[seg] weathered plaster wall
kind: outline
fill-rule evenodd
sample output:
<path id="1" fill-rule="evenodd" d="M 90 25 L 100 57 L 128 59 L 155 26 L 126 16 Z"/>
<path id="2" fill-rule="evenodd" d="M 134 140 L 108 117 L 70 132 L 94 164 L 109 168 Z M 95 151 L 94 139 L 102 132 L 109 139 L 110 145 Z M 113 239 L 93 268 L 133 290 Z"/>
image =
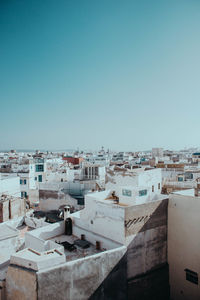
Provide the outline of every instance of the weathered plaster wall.
<path id="1" fill-rule="evenodd" d="M 24 216 L 26 211 L 25 203 L 25 199 L 17 198 L 13 198 L 10 202 L 10 213 L 11 213 L 10 217 L 13 218 L 21 216 Z"/>
<path id="2" fill-rule="evenodd" d="M 76 209 L 79 209 L 83 207 L 77 204 L 77 200 L 70 196 L 70 195 L 63 193 L 65 192 L 50 190 L 39 190 L 39 195 L 40 209 L 43 210 L 47 211 L 50 210 L 56 210 L 60 208 L 60 206 L 64 205 L 68 205 L 72 206 Z"/>
<path id="3" fill-rule="evenodd" d="M 9 220 L 9 200 L 5 201 L 4 201 L 0 203 L 0 222 L 4 222 L 8 220 Z"/>
<path id="4" fill-rule="evenodd" d="M 136 235 L 131 243 L 128 248 L 127 255 L 127 279 L 131 279 L 139 275 L 147 272 L 154 268 L 167 262 L 167 233 L 166 226 L 162 226 L 141 232 Z"/>
<path id="5" fill-rule="evenodd" d="M 125 254 L 119 261 L 111 271 L 101 284 L 90 297 L 89 300 L 105 300 L 103 299 L 110 300 L 123 300 L 128 299 L 128 292 L 127 288 L 128 288 L 126 275 L 127 267 L 127 255 Z"/>
<path id="6" fill-rule="evenodd" d="M 128 247 L 127 254 L 127 269 L 128 291 L 128 299 L 169 299 L 169 293 L 168 269 L 167 260 L 167 217 L 168 199 L 154 202 L 135 207 L 135 216 L 133 212 L 127 212 L 127 220 L 130 220 L 132 214 L 132 219 L 136 218 L 136 222 L 130 226 L 128 234 L 134 233 L 134 236 L 128 235 L 128 240 L 132 239 Z M 142 218 L 146 215 L 150 217 L 146 221 Z"/>
<path id="7" fill-rule="evenodd" d="M 13 265 L 10 265 L 8 269 L 6 281 L 6 288 L 7 300 L 37 300 L 37 288 L 36 273 L 27 269 L 23 269 Z"/>
<path id="8" fill-rule="evenodd" d="M 120 248 L 104 252 L 88 257 L 74 261 L 66 263 L 61 266 L 54 268 L 42 271 L 37 273 L 38 283 L 38 300 L 48 299 L 67 300 L 85 300 L 89 298 L 108 275 L 115 266 L 120 260 L 123 256 L 126 250 L 126 247 L 120 247 Z"/>
<path id="9" fill-rule="evenodd" d="M 25 203 L 25 199 L 22 199 L 18 197 L 13 197 L 11 198 L 6 200 L 0 203 L 0 222 L 4 222 L 9 220 L 10 219 L 16 218 L 20 216 L 24 216 L 26 211 Z"/>
<path id="10" fill-rule="evenodd" d="M 131 278 L 148 271 L 162 264 L 167 262 L 167 213 L 168 199 L 154 202 L 133 207 L 126 211 L 126 220 L 125 222 L 126 232 L 128 236 L 132 233 L 133 235 L 129 237 L 130 242 L 128 246 L 128 272 L 127 274 L 128 278 Z M 135 221 L 130 224 L 130 220 Z"/>
<path id="11" fill-rule="evenodd" d="M 142 204 L 131 207 L 125 210 L 125 232 L 126 236 L 132 235 L 142 231 L 160 226 L 167 226 L 167 211 L 168 199 L 163 199 L 165 200 L 160 200 Z"/>

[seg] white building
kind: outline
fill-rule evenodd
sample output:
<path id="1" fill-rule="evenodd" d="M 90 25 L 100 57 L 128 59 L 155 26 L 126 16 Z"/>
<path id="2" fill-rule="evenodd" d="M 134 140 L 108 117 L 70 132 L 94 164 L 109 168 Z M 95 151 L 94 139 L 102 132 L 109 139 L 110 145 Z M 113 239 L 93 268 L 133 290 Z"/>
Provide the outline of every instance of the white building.
<path id="1" fill-rule="evenodd" d="M 67 181 L 72 182 L 78 180 L 82 181 L 87 180 L 95 180 L 102 183 L 105 183 L 105 179 L 106 171 L 105 166 L 103 166 L 96 164 L 83 163 L 82 166 L 79 167 L 67 168 L 66 172 L 67 176 Z"/>
<path id="2" fill-rule="evenodd" d="M 43 158 L 39 158 L 39 157 L 34 159 L 35 167 L 35 181 L 38 182 L 38 186 L 41 182 L 43 182 L 45 181 L 46 173 L 46 160 Z"/>
<path id="3" fill-rule="evenodd" d="M 136 169 L 132 169 L 132 170 L 127 169 L 123 169 L 116 171 L 108 170 L 107 174 L 107 178 L 106 189 L 115 190 L 118 194 L 122 188 L 123 186 L 124 194 L 133 194 L 133 190 L 135 190 L 138 195 L 143 196 L 147 196 L 147 198 L 151 199 L 154 195 L 159 194 L 161 193 L 162 187 L 162 180 L 161 169 L 145 169 L 140 168 Z"/>
<path id="4" fill-rule="evenodd" d="M 37 191 L 36 193 L 37 186 L 35 178 L 36 178 L 35 173 L 35 166 L 34 164 L 30 162 L 26 167 L 27 168 L 26 172 L 21 171 L 17 173 L 20 178 L 20 182 L 21 196 L 22 197 L 28 198 L 30 202 L 34 202 L 35 198 L 38 198 Z"/>

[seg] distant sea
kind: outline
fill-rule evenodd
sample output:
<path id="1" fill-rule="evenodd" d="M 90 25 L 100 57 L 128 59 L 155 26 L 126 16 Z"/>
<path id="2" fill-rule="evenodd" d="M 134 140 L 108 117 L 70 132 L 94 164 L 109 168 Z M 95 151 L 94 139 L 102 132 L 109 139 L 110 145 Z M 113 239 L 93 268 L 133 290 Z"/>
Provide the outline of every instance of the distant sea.
<path id="1" fill-rule="evenodd" d="M 6 150 L 4 149 L 2 150 L 0 150 L 0 152 L 10 152 L 11 150 L 15 150 L 17 152 L 31 153 L 35 153 L 36 151 L 37 150 L 39 151 L 42 152 L 48 152 L 46 151 L 51 152 L 73 152 L 77 150 L 73 149 L 69 149 L 59 150 L 55 150 L 47 149 L 49 150 L 43 149 L 38 149 L 34 150 L 36 149 L 6 149 Z"/>

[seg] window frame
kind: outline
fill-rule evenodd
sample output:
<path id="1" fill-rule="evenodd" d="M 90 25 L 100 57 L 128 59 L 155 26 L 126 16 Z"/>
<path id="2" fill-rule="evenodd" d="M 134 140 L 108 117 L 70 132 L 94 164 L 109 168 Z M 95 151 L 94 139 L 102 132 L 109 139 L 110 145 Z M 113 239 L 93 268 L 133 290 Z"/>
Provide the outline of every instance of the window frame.
<path id="1" fill-rule="evenodd" d="M 36 164 L 35 167 L 35 171 L 38 172 L 44 172 L 44 165 L 42 164 Z"/>
<path id="2" fill-rule="evenodd" d="M 198 273 L 193 271 L 186 268 L 184 271 L 185 271 L 186 276 L 186 280 L 194 284 L 198 285 Z"/>
<path id="3" fill-rule="evenodd" d="M 143 189 L 145 190 L 139 190 L 139 197 L 146 196 L 147 194 L 147 189 Z"/>
<path id="4" fill-rule="evenodd" d="M 132 197 L 132 191 L 127 189 L 122 189 L 122 195 L 125 196 Z"/>

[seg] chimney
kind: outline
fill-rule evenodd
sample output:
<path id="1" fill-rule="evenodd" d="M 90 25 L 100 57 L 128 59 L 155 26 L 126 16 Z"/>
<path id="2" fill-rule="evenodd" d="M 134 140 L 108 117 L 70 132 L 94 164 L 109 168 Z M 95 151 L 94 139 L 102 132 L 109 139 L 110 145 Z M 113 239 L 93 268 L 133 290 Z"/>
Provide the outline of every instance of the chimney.
<path id="1" fill-rule="evenodd" d="M 85 235 L 83 234 L 81 234 L 81 240 L 85 240 Z"/>
<path id="2" fill-rule="evenodd" d="M 100 241 L 96 241 L 96 250 L 100 250 L 101 248 L 101 242 Z"/>
<path id="3" fill-rule="evenodd" d="M 69 206 L 65 206 L 64 209 L 64 220 L 65 220 L 70 217 L 70 207 Z"/>

